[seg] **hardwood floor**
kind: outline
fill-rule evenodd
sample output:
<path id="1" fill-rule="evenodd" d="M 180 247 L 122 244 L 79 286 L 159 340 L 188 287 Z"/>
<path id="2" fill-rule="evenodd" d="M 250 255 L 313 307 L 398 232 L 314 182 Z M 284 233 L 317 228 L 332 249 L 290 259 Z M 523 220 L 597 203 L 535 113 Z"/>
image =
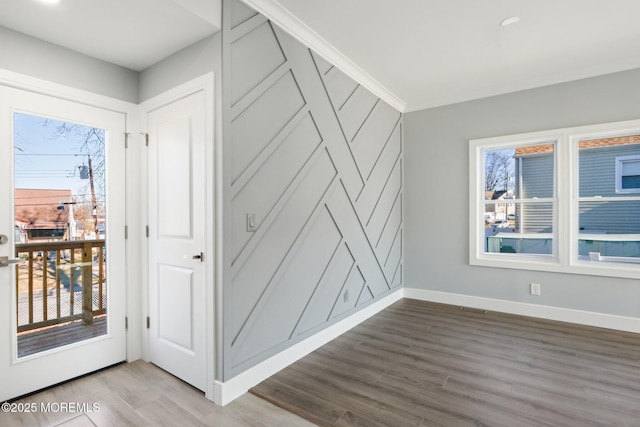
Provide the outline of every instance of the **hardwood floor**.
<path id="1" fill-rule="evenodd" d="M 297 416 L 248 393 L 224 407 L 220 407 L 205 398 L 203 393 L 151 364 L 141 361 L 118 365 L 46 390 L 19 400 L 19 404 L 36 404 L 37 412 L 12 413 L 0 412 L 0 427 L 23 426 L 94 427 L 195 426 L 220 426 L 224 427 L 261 426 L 311 426 L 311 423 Z M 59 405 L 65 403 L 72 403 L 77 406 L 72 410 L 66 410 Z M 78 406 L 87 403 L 86 411 L 77 411 Z"/>
<path id="2" fill-rule="evenodd" d="M 455 426 L 640 426 L 640 335 L 497 313 L 482 314 L 444 305 L 404 299 L 275 375 L 225 407 L 219 407 L 204 398 L 202 393 L 155 366 L 141 361 L 118 365 L 21 399 L 18 403 L 35 403 L 39 409 L 44 405 L 68 402 L 89 405 L 85 411 L 54 410 L 25 413 L 0 413 L 0 426 L 254 426 Z"/>
<path id="3" fill-rule="evenodd" d="M 498 313 L 483 314 L 444 305 L 405 299 L 395 304 L 252 389 L 252 393 L 320 425 L 331 426 L 367 426 L 382 425 L 405 426 L 640 426 L 640 335 Z"/>

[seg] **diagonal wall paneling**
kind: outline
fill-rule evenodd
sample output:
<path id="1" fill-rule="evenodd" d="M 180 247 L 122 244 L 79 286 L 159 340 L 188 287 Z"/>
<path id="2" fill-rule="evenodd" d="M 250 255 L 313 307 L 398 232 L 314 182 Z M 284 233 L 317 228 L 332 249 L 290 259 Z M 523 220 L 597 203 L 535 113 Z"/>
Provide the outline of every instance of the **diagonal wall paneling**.
<path id="1" fill-rule="evenodd" d="M 229 29 L 234 29 L 247 21 L 251 18 L 258 15 L 258 13 L 241 2 L 239 1 L 233 1 L 224 6 L 228 9 L 231 8 L 231 12 L 225 16 L 226 21 L 225 24 L 227 24 Z"/>
<path id="2" fill-rule="evenodd" d="M 226 0 L 223 5 L 223 153 L 224 188 L 223 345 L 223 381 L 228 379 L 384 296 L 402 284 L 402 115 L 262 16 L 235 0 Z"/>

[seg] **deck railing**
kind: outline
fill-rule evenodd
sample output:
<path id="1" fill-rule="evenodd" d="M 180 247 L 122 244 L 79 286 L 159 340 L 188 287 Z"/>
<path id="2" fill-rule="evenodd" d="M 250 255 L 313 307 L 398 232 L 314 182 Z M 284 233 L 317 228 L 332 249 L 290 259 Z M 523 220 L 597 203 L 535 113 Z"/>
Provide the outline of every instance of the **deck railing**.
<path id="1" fill-rule="evenodd" d="M 86 324 L 92 324 L 94 315 L 104 314 L 106 310 L 106 262 L 105 239 L 98 240 L 70 241 L 16 244 L 16 257 L 23 259 L 16 270 L 17 330 L 21 332 L 80 319 Z"/>

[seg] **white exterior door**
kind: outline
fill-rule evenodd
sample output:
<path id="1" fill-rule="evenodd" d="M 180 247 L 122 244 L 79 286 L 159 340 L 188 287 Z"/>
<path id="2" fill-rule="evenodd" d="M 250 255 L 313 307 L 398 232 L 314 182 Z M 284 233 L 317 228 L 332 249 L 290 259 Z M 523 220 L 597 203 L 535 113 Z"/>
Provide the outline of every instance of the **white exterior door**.
<path id="1" fill-rule="evenodd" d="M 125 144 L 125 114 L 114 112 L 32 92 L 0 86 L 0 224 L 0 233 L 8 238 L 0 246 L 0 256 L 14 258 L 18 255 L 23 258 L 21 263 L 0 268 L 0 401 L 16 397 L 125 360 L 126 356 L 125 307 Z M 99 134 L 100 154 L 79 146 L 66 146 L 51 134 L 35 140 L 35 132 L 42 132 L 42 126 L 57 123 L 57 138 L 74 130 L 91 129 Z M 89 186 L 72 175 L 89 162 L 91 157 L 100 155 L 101 187 Z M 88 214 L 87 223 L 95 226 L 81 238 L 71 211 L 79 216 L 82 204 Z M 70 326 L 77 326 L 89 335 L 69 340 L 56 332 Z M 41 124 L 33 127 L 34 135 L 26 131 L 19 120 L 25 120 Z M 65 220 L 52 226 L 51 210 Z M 56 174 L 62 176 L 64 182 L 56 187 L 53 182 Z M 15 188 L 25 186 L 23 178 L 30 175 L 30 188 Z M 26 347 L 25 336 L 39 345 Z M 35 336 L 45 330 L 50 337 Z M 72 166 L 61 166 L 70 159 Z M 93 203 L 93 215 L 89 203 Z"/>
<path id="2" fill-rule="evenodd" d="M 204 91 L 198 91 L 189 95 L 145 112 L 146 126 L 149 140 L 148 154 L 149 280 L 149 357 L 150 361 L 201 390 L 206 390 L 207 383 L 206 302 L 206 285 L 205 250 L 207 241 L 206 218 L 206 160 L 207 128 L 205 115 L 206 99 Z"/>

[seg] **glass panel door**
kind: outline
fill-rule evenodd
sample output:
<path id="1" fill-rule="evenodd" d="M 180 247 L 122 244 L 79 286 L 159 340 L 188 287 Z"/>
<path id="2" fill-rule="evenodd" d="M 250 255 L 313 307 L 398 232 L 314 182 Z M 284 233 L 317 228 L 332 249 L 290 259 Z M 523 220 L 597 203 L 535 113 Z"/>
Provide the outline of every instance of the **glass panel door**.
<path id="1" fill-rule="evenodd" d="M 126 359 L 125 300 L 125 145 L 125 114 L 59 98 L 7 87 L 0 85 L 0 201 L 0 234 L 7 236 L 6 242 L 0 245 L 0 255 L 18 263 L 0 264 L 0 342 L 6 343 L 0 349 L 0 401 L 17 397 L 122 361 Z"/>

